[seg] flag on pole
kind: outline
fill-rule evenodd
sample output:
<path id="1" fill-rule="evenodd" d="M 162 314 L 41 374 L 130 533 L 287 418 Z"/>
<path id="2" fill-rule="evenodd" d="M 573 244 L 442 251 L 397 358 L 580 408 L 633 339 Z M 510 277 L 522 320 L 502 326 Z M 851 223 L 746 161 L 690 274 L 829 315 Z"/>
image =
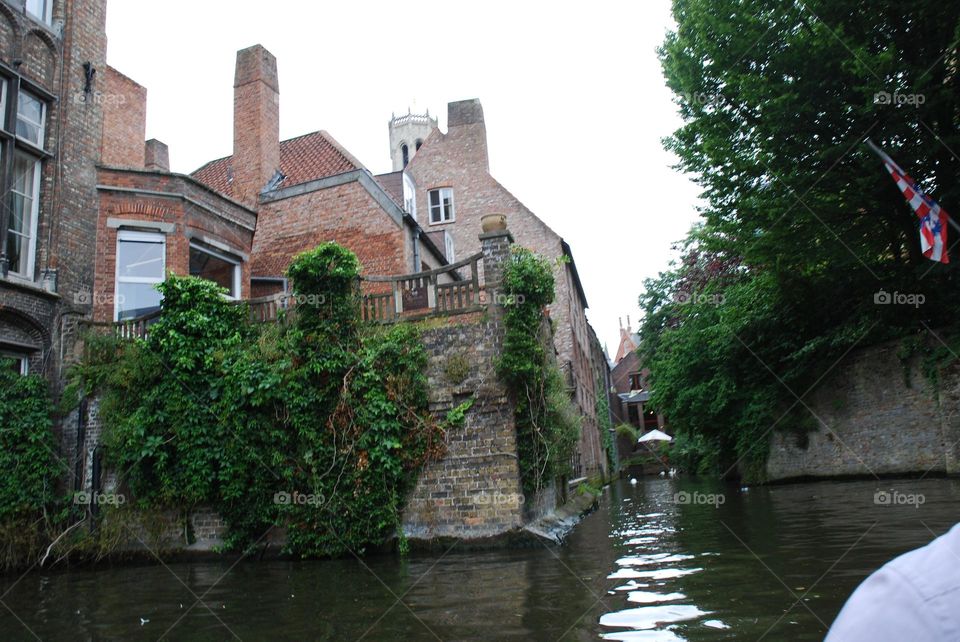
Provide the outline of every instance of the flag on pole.
<path id="1" fill-rule="evenodd" d="M 949 263 L 947 248 L 947 224 L 951 222 L 948 213 L 940 207 L 938 203 L 924 193 L 914 180 L 905 172 L 884 152 L 869 139 L 866 139 L 868 146 L 882 159 L 887 170 L 920 220 L 920 233 L 921 249 L 924 256 L 936 262 Z"/>

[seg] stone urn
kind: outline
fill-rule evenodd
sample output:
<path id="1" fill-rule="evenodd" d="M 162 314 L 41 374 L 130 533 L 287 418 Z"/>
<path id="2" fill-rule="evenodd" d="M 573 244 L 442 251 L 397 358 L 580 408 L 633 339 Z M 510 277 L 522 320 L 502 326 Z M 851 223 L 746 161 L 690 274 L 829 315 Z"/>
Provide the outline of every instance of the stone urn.
<path id="1" fill-rule="evenodd" d="M 489 214 L 481 217 L 482 232 L 486 233 L 506 230 L 506 216 L 502 214 Z"/>

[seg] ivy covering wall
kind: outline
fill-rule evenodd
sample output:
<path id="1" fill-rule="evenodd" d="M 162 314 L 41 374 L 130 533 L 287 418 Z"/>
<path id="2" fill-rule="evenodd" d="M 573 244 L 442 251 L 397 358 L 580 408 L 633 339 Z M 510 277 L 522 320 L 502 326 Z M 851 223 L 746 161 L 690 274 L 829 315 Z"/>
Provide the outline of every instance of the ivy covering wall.
<path id="1" fill-rule="evenodd" d="M 4 473 L 0 479 L 0 571 L 20 565 L 22 561 L 39 553 L 58 512 L 62 507 L 57 501 L 57 480 L 66 470 L 58 457 L 53 432 L 53 410 L 47 382 L 39 375 L 20 376 L 9 360 L 0 359 L 0 469 Z"/>
<path id="2" fill-rule="evenodd" d="M 524 494 L 532 496 L 555 480 L 570 473 L 570 460 L 580 436 L 581 419 L 571 400 L 563 376 L 547 348 L 551 346 L 544 333 L 545 309 L 555 298 L 554 281 L 550 262 L 527 249 L 514 246 L 503 273 L 505 331 L 502 355 L 498 364 L 499 375 L 515 395 L 518 454 Z"/>
<path id="3" fill-rule="evenodd" d="M 198 505 L 210 506 L 226 519 L 229 529 L 227 547 L 241 549 L 258 544 L 273 528 L 285 528 L 288 552 L 304 556 L 360 553 L 399 534 L 399 511 L 424 462 L 442 454 L 442 426 L 428 413 L 426 370 L 427 355 L 415 328 L 407 324 L 375 328 L 360 324 L 356 287 L 359 265 L 353 253 L 330 242 L 296 257 L 289 270 L 299 304 L 291 322 L 258 326 L 248 323 L 246 307 L 225 300 L 215 283 L 194 278 L 171 276 L 161 285 L 163 312 L 143 341 L 119 343 L 101 338 L 76 376 L 86 390 L 99 391 L 107 461 L 134 499 L 134 508 L 190 510 Z"/>

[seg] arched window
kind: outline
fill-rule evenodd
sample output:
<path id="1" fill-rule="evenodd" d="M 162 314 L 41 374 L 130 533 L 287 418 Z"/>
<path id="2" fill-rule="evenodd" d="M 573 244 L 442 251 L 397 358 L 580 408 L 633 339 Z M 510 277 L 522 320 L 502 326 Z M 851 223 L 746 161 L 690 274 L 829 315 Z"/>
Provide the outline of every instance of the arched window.
<path id="1" fill-rule="evenodd" d="M 409 161 L 409 150 L 407 144 L 401 144 L 402 162 L 403 167 L 406 167 Z"/>
<path id="2" fill-rule="evenodd" d="M 423 142 L 421 139 L 417 139 L 415 145 L 415 150 L 418 151 L 421 147 Z"/>

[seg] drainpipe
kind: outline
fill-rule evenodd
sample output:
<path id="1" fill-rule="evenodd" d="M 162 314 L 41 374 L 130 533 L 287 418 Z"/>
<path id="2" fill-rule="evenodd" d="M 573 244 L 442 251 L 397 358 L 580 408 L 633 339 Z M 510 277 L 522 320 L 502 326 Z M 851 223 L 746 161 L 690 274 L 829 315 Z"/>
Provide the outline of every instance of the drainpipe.
<path id="1" fill-rule="evenodd" d="M 420 238 L 421 230 L 415 230 L 413 237 L 413 272 L 416 273 L 421 271 L 422 264 L 421 259 Z"/>

